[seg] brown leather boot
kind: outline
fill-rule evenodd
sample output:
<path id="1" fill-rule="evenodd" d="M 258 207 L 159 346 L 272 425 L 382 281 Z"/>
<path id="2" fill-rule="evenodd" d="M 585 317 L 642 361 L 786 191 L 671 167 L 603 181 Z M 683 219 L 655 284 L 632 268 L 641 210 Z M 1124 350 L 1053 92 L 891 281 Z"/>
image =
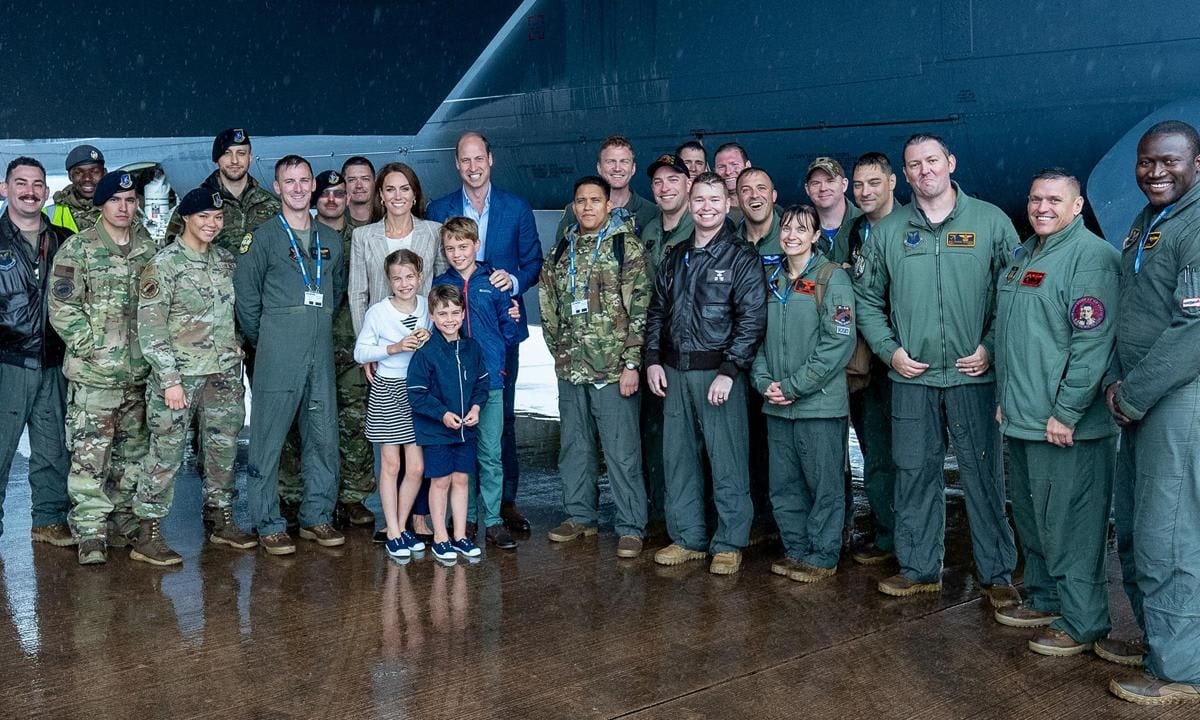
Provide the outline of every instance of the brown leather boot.
<path id="1" fill-rule="evenodd" d="M 139 531 L 138 536 L 130 551 L 130 558 L 157 566 L 163 567 L 175 565 L 182 563 L 182 557 L 167 545 L 161 534 L 158 519 L 142 519 L 139 523 Z"/>
<path id="2" fill-rule="evenodd" d="M 206 506 L 203 511 L 204 521 L 208 539 L 210 543 L 227 545 L 239 549 L 251 549 L 257 546 L 259 540 L 254 536 L 242 531 L 233 520 L 231 507 L 219 508 Z"/>

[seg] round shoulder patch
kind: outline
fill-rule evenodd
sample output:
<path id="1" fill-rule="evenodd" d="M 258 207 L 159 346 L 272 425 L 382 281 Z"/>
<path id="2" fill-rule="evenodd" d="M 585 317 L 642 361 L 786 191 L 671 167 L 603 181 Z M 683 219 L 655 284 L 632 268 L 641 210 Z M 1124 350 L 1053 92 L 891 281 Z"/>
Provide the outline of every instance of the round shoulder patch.
<path id="1" fill-rule="evenodd" d="M 248 252 L 253 242 L 253 233 L 246 233 L 241 242 L 239 248 L 239 254 L 244 254 Z"/>
<path id="2" fill-rule="evenodd" d="M 1070 313 L 1070 319 L 1074 328 L 1081 330 L 1090 330 L 1099 327 L 1106 318 L 1106 310 L 1104 305 L 1098 298 L 1091 296 L 1083 296 L 1073 303 Z"/>
<path id="3" fill-rule="evenodd" d="M 159 285 L 155 279 L 151 278 L 150 279 L 146 279 L 141 283 L 140 290 L 141 297 L 148 300 L 156 298 L 159 294 L 160 290 Z"/>
<path id="4" fill-rule="evenodd" d="M 52 290 L 53 295 L 58 299 L 65 300 L 71 297 L 74 292 L 74 282 L 70 279 L 61 277 L 56 279 L 53 285 Z"/>

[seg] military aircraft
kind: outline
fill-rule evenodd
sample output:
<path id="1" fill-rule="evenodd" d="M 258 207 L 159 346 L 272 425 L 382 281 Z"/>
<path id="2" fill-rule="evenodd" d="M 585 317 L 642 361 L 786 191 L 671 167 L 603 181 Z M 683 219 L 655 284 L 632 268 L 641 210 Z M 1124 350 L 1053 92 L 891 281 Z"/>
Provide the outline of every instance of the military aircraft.
<path id="1" fill-rule="evenodd" d="M 1049 3 L 1038 0 L 831 4 L 762 2 L 747 6 L 697 0 L 607 0 L 603 2 L 524 0 L 416 135 L 270 135 L 270 128 L 252 128 L 258 178 L 270 178 L 273 161 L 287 152 L 308 156 L 318 170 L 337 167 L 350 155 L 405 161 L 417 169 L 430 197 L 449 191 L 459 183 L 452 162 L 455 139 L 465 129 L 481 130 L 490 138 L 495 158 L 494 180 L 543 208 L 562 208 L 576 176 L 592 171 L 598 143 L 611 132 L 631 138 L 642 166 L 685 139 L 698 138 L 709 148 L 734 139 L 746 147 L 754 164 L 771 171 L 783 202 L 804 199 L 802 181 L 808 161 L 818 155 L 832 155 L 848 168 L 864 150 L 883 150 L 898 162 L 905 137 L 918 130 L 940 134 L 959 158 L 956 178 L 967 192 L 999 204 L 1020 220 L 1030 176 L 1043 166 L 1060 165 L 1091 181 L 1088 194 L 1108 238 L 1119 243 L 1141 199 L 1132 177 L 1131 137 L 1157 119 L 1175 117 L 1200 123 L 1200 29 L 1179 19 L 1195 15 L 1189 0 L 1164 0 L 1150 9 L 1103 2 Z M 187 137 L 108 137 L 0 141 L 0 159 L 31 153 L 55 169 L 72 146 L 87 141 L 104 149 L 110 168 L 134 162 L 160 162 L 175 189 L 189 190 L 211 172 L 211 135 Z M 646 179 L 639 175 L 633 187 L 648 196 Z M 198 56 L 214 48 L 188 44 Z M 179 96 L 181 107 L 195 98 Z"/>

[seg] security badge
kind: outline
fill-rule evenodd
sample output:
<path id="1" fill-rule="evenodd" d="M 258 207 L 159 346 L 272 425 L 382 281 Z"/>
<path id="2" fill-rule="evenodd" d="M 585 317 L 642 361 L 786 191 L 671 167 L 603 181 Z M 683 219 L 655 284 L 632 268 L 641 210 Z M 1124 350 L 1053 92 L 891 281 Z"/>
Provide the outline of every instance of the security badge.
<path id="1" fill-rule="evenodd" d="M 127 190 L 133 187 L 133 182 L 129 174 L 125 173 L 120 176 L 118 184 L 123 190 Z"/>
<path id="2" fill-rule="evenodd" d="M 946 247 L 973 248 L 976 246 L 976 237 L 975 233 L 963 232 L 957 232 L 953 233 L 948 233 L 946 239 Z"/>
<path id="3" fill-rule="evenodd" d="M 585 299 L 580 299 L 578 300 L 574 300 L 571 304 L 571 315 L 576 316 L 588 313 L 588 301 Z"/>
<path id="4" fill-rule="evenodd" d="M 1070 319 L 1074 328 L 1081 330 L 1090 330 L 1099 327 L 1103 322 L 1106 316 L 1106 309 L 1102 302 L 1094 296 L 1083 296 L 1073 303 L 1070 313 Z"/>
<path id="5" fill-rule="evenodd" d="M 338 174 L 335 172 L 331 171 L 329 175 L 329 185 L 338 185 L 341 181 Z"/>
<path id="6" fill-rule="evenodd" d="M 224 203 L 223 199 L 219 193 L 213 193 L 211 197 L 214 209 L 221 209 Z"/>
<path id="7" fill-rule="evenodd" d="M 918 247 L 921 242 L 921 237 L 919 231 L 913 230 L 907 232 L 904 242 L 905 248 L 910 249 Z"/>
<path id="8" fill-rule="evenodd" d="M 0 250 L 0 271 L 8 271 L 14 268 L 17 262 L 16 258 L 11 250 L 7 249 L 3 250 Z"/>
<path id="9" fill-rule="evenodd" d="M 233 143 L 245 143 L 245 132 L 241 129 L 235 129 L 233 132 Z"/>
<path id="10" fill-rule="evenodd" d="M 850 335 L 851 332 L 850 327 L 853 321 L 852 312 L 851 308 L 846 305 L 838 305 L 834 307 L 833 320 L 836 326 L 836 332 L 840 335 Z"/>
<path id="11" fill-rule="evenodd" d="M 304 306 L 323 307 L 323 293 L 320 291 L 306 290 L 304 294 Z"/>

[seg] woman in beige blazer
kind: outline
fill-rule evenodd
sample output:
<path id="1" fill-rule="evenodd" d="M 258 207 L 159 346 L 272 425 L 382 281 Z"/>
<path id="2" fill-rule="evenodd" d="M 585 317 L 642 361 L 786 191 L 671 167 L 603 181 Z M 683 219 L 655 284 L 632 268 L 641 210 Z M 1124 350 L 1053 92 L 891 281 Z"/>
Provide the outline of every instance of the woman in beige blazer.
<path id="1" fill-rule="evenodd" d="M 354 229 L 350 252 L 349 303 L 355 333 L 360 332 L 366 311 L 370 306 L 387 298 L 391 292 L 384 265 L 385 258 L 394 250 L 409 249 L 421 257 L 423 264 L 420 294 L 427 295 L 431 288 L 433 278 L 446 270 L 448 265 L 443 252 L 439 233 L 440 223 L 424 220 L 425 198 L 418 178 L 414 170 L 406 164 L 397 162 L 384 165 L 377 174 L 373 200 L 377 212 L 382 212 L 383 220 Z"/>

